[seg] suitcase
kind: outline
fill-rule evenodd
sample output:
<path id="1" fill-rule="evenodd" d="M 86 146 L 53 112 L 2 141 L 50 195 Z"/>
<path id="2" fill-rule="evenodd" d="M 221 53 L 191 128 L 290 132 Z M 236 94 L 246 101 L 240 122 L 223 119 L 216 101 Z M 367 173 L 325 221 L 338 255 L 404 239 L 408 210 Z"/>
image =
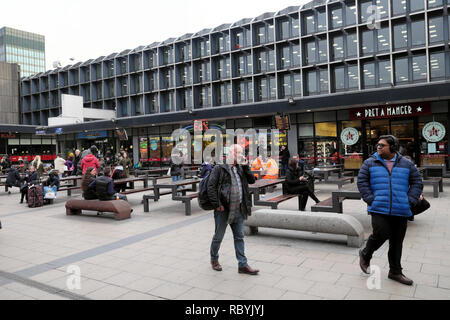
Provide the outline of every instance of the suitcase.
<path id="1" fill-rule="evenodd" d="M 43 206 L 44 202 L 43 186 L 41 185 L 30 185 L 28 191 L 28 207 L 32 208 L 39 207 Z"/>

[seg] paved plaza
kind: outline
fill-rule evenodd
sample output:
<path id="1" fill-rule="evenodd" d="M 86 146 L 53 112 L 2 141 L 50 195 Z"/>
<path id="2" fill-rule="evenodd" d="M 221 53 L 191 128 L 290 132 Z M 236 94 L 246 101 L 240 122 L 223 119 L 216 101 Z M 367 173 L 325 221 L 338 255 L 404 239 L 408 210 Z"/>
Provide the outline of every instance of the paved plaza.
<path id="1" fill-rule="evenodd" d="M 387 242 L 374 256 L 371 263 L 381 269 L 380 287 L 370 290 L 367 284 L 370 276 L 362 273 L 359 266 L 358 249 L 346 246 L 346 236 L 315 234 L 303 232 L 260 228 L 259 235 L 245 237 L 246 251 L 250 266 L 261 270 L 258 276 L 238 274 L 231 229 L 228 229 L 219 254 L 223 272 L 214 272 L 210 267 L 209 249 L 214 229 L 212 212 L 205 212 L 193 201 L 191 216 L 184 216 L 184 205 L 164 195 L 159 202 L 150 201 L 150 212 L 145 214 L 141 203 L 142 193 L 128 196 L 133 209 L 132 218 L 124 221 L 115 221 L 111 215 L 98 216 L 93 212 L 80 216 L 66 216 L 64 205 L 68 199 L 81 199 L 79 192 L 67 197 L 65 192 L 60 192 L 55 204 L 33 209 L 19 203 L 20 193 L 16 187 L 9 196 L 3 189 L 0 194 L 0 217 L 3 227 L 0 231 L 0 299 L 46 299 L 193 300 L 259 300 L 374 299 L 378 300 L 429 299 L 450 299 L 450 179 L 445 179 L 444 192 L 437 198 L 433 198 L 432 186 L 424 186 L 424 194 L 431 204 L 432 208 L 409 223 L 403 253 L 404 273 L 415 281 L 414 286 L 406 286 L 388 279 Z M 357 218 L 364 226 L 367 238 L 371 234 L 370 220 L 363 201 L 345 200 L 344 212 Z M 330 197 L 335 185 L 316 185 L 320 201 Z M 280 204 L 279 209 L 297 210 L 296 198 Z M 76 275 L 79 270 L 81 278 L 78 283 Z M 314 203 L 309 199 L 307 209 Z M 282 193 L 279 186 L 274 192 Z"/>

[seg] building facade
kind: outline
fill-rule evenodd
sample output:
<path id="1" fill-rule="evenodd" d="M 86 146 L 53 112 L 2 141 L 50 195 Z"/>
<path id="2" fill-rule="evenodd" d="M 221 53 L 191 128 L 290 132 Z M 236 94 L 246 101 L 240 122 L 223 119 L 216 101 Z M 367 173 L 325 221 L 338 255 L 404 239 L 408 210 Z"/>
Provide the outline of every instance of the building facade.
<path id="1" fill-rule="evenodd" d="M 45 56 L 45 36 L 7 27 L 0 28 L 0 61 L 18 64 L 21 68 L 21 76 L 25 77 L 42 72 L 46 71 Z"/>
<path id="2" fill-rule="evenodd" d="M 46 118 L 60 115 L 59 101 L 62 94 L 83 95 L 85 107 L 116 111 L 118 123 L 127 128 L 134 148 L 142 149 L 147 141 L 147 149 L 141 159 L 163 159 L 163 143 L 167 143 L 168 128 L 188 127 L 194 120 L 205 119 L 224 128 L 274 128 L 274 114 L 290 114 L 291 129 L 283 133 L 292 153 L 298 153 L 313 165 L 332 162 L 337 158 L 344 162 L 346 168 L 357 168 L 374 150 L 375 141 L 381 134 L 392 133 L 400 138 L 402 151 L 417 163 L 446 163 L 448 156 L 449 103 L 450 75 L 449 48 L 449 3 L 445 0 L 366 0 L 324 1 L 316 0 L 300 7 L 290 7 L 275 13 L 266 13 L 253 19 L 247 19 L 176 38 L 35 75 L 22 80 L 22 123 L 30 125 L 47 125 Z M 423 128 L 436 121 L 446 133 L 439 141 L 427 140 Z M 160 157 L 144 157 L 152 152 L 160 153 Z M 355 143 L 351 138 L 356 132 L 358 139 Z M 63 141 L 73 141 L 74 136 L 69 137 Z"/>
<path id="3" fill-rule="evenodd" d="M 13 64 L 2 62 L 0 62 L 0 124 L 19 124 L 20 117 L 19 108 L 20 96 L 19 92 L 20 86 L 20 69 L 17 64 Z"/>

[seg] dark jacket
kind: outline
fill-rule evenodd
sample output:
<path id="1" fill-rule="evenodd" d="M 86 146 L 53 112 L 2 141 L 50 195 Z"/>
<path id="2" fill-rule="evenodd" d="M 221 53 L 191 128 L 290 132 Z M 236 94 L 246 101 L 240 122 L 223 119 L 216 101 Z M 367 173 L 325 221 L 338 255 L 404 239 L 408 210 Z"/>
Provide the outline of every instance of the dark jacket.
<path id="1" fill-rule="evenodd" d="M 423 184 L 422 179 L 417 169 L 413 163 L 405 158 L 399 153 L 397 153 L 397 158 L 392 169 L 392 173 L 390 173 L 385 163 L 379 155 L 376 153 L 365 161 L 359 172 L 357 185 L 363 199 L 368 205 L 368 212 L 403 217 L 411 217 L 412 213 L 410 207 L 416 205 L 423 190 Z"/>
<path id="2" fill-rule="evenodd" d="M 11 168 L 8 173 L 8 175 L 6 181 L 6 185 L 10 186 L 11 187 L 20 187 L 21 178 L 20 174 L 18 170 L 14 168 Z"/>
<path id="3" fill-rule="evenodd" d="M 223 164 L 221 165 L 216 165 L 211 172 L 207 186 L 208 196 L 211 203 L 215 208 L 219 208 L 220 206 L 224 206 L 226 212 L 228 212 L 229 208 L 231 192 L 231 173 L 227 168 L 227 164 Z M 243 195 L 242 209 L 242 213 L 244 217 L 244 220 L 251 215 L 251 198 L 248 185 L 255 183 L 255 177 L 251 172 L 249 166 L 244 166 L 238 165 L 238 173 L 241 179 Z"/>
<path id="4" fill-rule="evenodd" d="M 123 168 L 125 173 L 125 176 L 127 179 L 130 175 L 130 167 L 131 169 L 133 165 L 131 159 L 129 158 L 123 158 L 119 163 Z"/>
<path id="5" fill-rule="evenodd" d="M 113 195 L 116 193 L 114 189 L 114 184 L 113 180 L 109 177 L 105 176 L 98 176 L 94 181 L 89 184 L 89 188 L 92 188 L 96 193 L 99 200 L 105 201 L 109 200 L 113 200 Z"/>
<path id="6" fill-rule="evenodd" d="M 280 151 L 281 161 L 282 164 L 286 164 L 286 166 L 289 162 L 290 157 L 290 153 L 288 149 L 286 148 L 287 149 L 283 150 Z"/>
<path id="7" fill-rule="evenodd" d="M 286 172 L 286 177 L 285 182 L 283 187 L 285 188 L 288 194 L 295 194 L 294 189 L 299 186 L 305 185 L 308 183 L 305 181 L 300 181 L 299 179 L 303 174 L 302 170 L 299 168 L 295 169 L 291 166 L 289 166 Z"/>
<path id="8" fill-rule="evenodd" d="M 182 163 L 178 165 L 172 162 L 172 159 L 170 162 L 171 176 L 182 176 L 183 174 L 183 165 Z"/>
<path id="9" fill-rule="evenodd" d="M 35 184 L 39 183 L 40 179 L 39 175 L 38 175 L 37 171 L 35 171 L 31 174 L 32 173 L 28 173 L 24 179 L 27 183 L 27 184 L 32 185 L 30 184 Z"/>
<path id="10" fill-rule="evenodd" d="M 50 187 L 56 186 L 58 191 L 60 187 L 60 180 L 58 175 L 53 173 L 51 174 L 49 174 L 49 176 L 46 182 L 46 185 Z"/>
<path id="11" fill-rule="evenodd" d="M 95 188 L 90 188 L 89 185 L 93 182 L 95 181 L 96 177 L 91 175 L 90 177 L 86 177 L 86 175 L 84 175 L 81 183 L 82 197 L 86 200 L 91 200 L 98 199 L 98 197 L 96 193 Z"/>

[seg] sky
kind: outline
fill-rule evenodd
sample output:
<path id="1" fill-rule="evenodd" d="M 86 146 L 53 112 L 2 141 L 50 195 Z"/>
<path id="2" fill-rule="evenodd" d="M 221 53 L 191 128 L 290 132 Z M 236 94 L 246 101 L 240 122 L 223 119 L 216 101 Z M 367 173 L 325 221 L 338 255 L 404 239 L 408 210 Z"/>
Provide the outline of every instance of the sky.
<path id="1" fill-rule="evenodd" d="M 92 59 L 129 49 L 181 36 L 187 33 L 195 33 L 206 28 L 214 28 L 225 23 L 233 23 L 244 18 L 254 18 L 266 12 L 276 12 L 290 6 L 299 6 L 311 1 L 305 0 L 166 0 L 160 1 L 126 0 L 3 0 L 0 9 L 0 27 L 5 26 L 44 35 L 46 43 L 46 70 L 53 69 L 53 61 L 60 61 L 62 65 L 73 64 L 70 59 L 74 58 L 76 62 Z"/>

